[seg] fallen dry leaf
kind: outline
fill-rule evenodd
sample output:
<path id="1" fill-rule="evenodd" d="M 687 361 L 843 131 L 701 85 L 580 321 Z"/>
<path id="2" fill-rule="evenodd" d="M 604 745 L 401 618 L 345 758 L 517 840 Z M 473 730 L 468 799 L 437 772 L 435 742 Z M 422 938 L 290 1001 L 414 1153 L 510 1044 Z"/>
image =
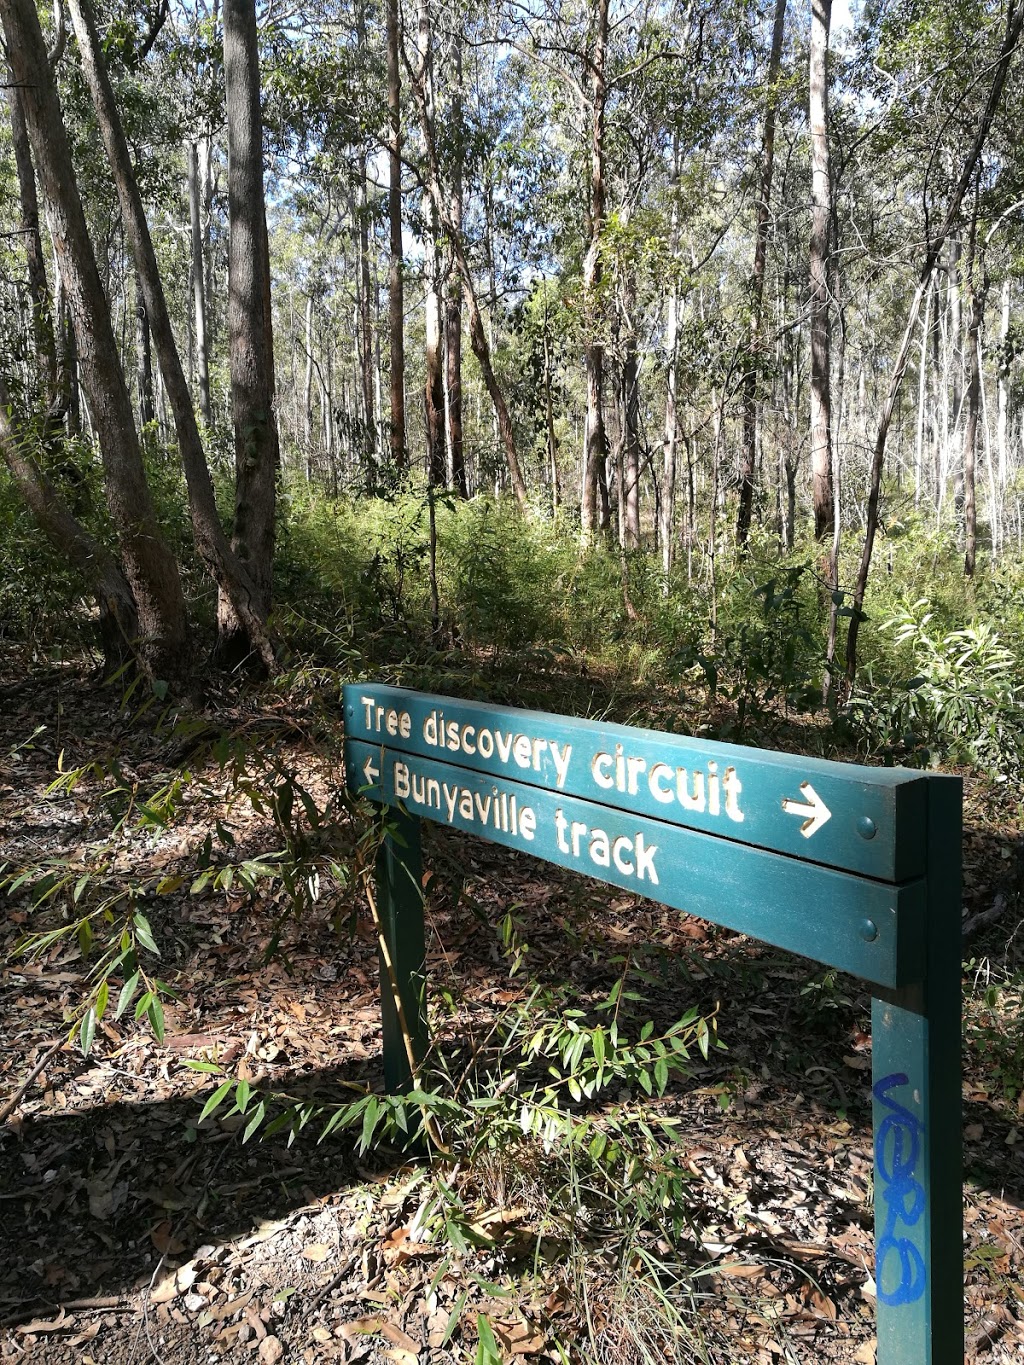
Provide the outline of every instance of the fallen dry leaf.
<path id="1" fill-rule="evenodd" d="M 327 1244 L 321 1243 L 315 1243 L 305 1246 L 302 1250 L 302 1255 L 305 1259 L 318 1264 L 323 1262 L 328 1258 L 331 1253 L 331 1249 Z"/>
<path id="2" fill-rule="evenodd" d="M 380 1329 L 382 1335 L 399 1348 L 414 1357 L 418 1355 L 420 1348 L 418 1344 L 403 1331 L 394 1324 L 382 1322 Z"/>
<path id="3" fill-rule="evenodd" d="M 17 1335 L 22 1335 L 55 1332 L 65 1330 L 74 1324 L 75 1320 L 74 1316 L 68 1314 L 62 1308 L 57 1318 L 51 1320 L 35 1319 L 25 1324 L 19 1325 L 16 1329 Z"/>
<path id="4" fill-rule="evenodd" d="M 283 1345 L 277 1337 L 268 1335 L 260 1342 L 258 1353 L 262 1365 L 277 1365 L 284 1355 Z"/>

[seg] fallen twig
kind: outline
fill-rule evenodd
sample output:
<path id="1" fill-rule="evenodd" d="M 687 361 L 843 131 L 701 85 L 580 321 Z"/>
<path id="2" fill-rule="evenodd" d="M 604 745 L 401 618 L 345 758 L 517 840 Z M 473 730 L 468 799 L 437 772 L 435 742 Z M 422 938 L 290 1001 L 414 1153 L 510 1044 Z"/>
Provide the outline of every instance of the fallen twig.
<path id="1" fill-rule="evenodd" d="M 0 1125 L 6 1122 L 10 1115 L 15 1111 L 32 1084 L 56 1054 L 66 1046 L 66 1039 L 62 1037 L 48 1049 L 46 1053 L 38 1060 L 14 1095 L 0 1107 Z"/>

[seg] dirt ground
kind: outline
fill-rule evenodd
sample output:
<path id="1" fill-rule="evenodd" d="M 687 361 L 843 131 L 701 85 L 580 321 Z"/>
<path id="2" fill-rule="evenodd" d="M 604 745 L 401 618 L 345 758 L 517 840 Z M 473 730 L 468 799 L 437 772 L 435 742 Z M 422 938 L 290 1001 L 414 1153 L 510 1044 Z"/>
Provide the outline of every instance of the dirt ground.
<path id="1" fill-rule="evenodd" d="M 594 1229 L 575 1279 L 536 1239 L 541 1216 L 520 1173 L 505 1171 L 476 1215 L 486 1235 L 464 1249 L 420 1236 L 431 1175 L 424 1163 L 383 1148 L 359 1158 L 352 1133 L 243 1142 L 241 1117 L 198 1119 L 216 1079 L 183 1064 L 209 1058 L 256 1085 L 329 1104 L 382 1085 L 376 943 L 354 887 L 330 886 L 300 919 L 282 918 L 281 886 L 260 895 L 193 884 L 144 900 L 173 990 L 162 1043 L 127 1013 L 102 1022 L 88 1059 L 70 1045 L 55 1051 L 0 1130 L 0 1359 L 67 1365 L 191 1365 L 199 1361 L 448 1363 L 488 1358 L 478 1343 L 478 1316 L 486 1315 L 503 1359 L 554 1361 L 872 1362 L 875 1358 L 871 1178 L 869 1001 L 856 984 L 706 924 L 449 831 L 428 837 L 431 993 L 452 1003 L 436 1026 L 456 1041 L 474 1036 L 538 980 L 570 981 L 581 1002 L 605 993 L 625 952 L 646 963 L 649 1017 L 669 1022 L 692 1005 L 714 1012 L 724 1047 L 649 1106 L 678 1120 L 691 1182 L 684 1231 L 660 1253 L 680 1267 L 691 1306 L 688 1335 L 672 1356 L 643 1343 L 644 1282 L 615 1269 L 615 1248 Z M 1019 996 L 993 987 L 1020 978 L 1020 826 L 1014 797 L 969 778 L 965 851 L 966 981 L 965 1121 L 968 1359 L 988 1365 L 1024 1359 L 1024 1097 Z M 216 820 L 231 822 L 238 849 L 253 857 L 273 846 L 274 830 L 254 809 L 217 808 L 216 774 L 170 826 L 121 826 L 96 777 L 69 792 L 48 790 L 58 773 L 115 751 L 130 787 L 181 761 L 180 738 L 155 731 L 152 715 L 133 719 L 77 671 L 50 671 L 0 687 L 0 826 L 6 871 L 46 860 L 96 868 L 99 849 L 110 849 L 102 876 L 164 877 L 191 867 Z M 39 960 L 10 955 L 35 920 L 25 885 L 4 900 L 1 1104 L 62 1037 L 91 967 L 77 941 L 58 940 Z M 206 718 L 265 736 L 323 803 L 337 779 L 337 748 L 322 745 L 326 713 L 279 699 L 265 708 L 213 700 L 198 708 Z M 522 974 L 511 978 L 498 927 L 511 906 L 529 951 Z"/>

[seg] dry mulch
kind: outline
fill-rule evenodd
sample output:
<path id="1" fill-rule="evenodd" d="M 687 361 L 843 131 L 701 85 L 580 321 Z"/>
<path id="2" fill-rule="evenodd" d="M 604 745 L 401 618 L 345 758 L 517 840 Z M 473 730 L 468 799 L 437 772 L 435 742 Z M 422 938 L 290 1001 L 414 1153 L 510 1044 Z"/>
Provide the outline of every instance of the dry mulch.
<path id="1" fill-rule="evenodd" d="M 595 1234 L 582 1275 L 590 1290 L 591 1346 L 586 1346 L 579 1297 L 556 1254 L 531 1261 L 542 1216 L 519 1173 L 499 1171 L 478 1211 L 485 1244 L 464 1254 L 419 1234 L 429 1175 L 422 1164 L 385 1149 L 358 1158 L 351 1135 L 242 1143 L 240 1118 L 197 1120 L 215 1079 L 185 1067 L 185 1058 L 212 1058 L 253 1084 L 340 1103 L 381 1081 L 376 947 L 355 890 L 325 879 L 318 899 L 300 920 L 281 918 L 286 899 L 275 882 L 259 895 L 183 887 L 144 902 L 177 1000 L 168 1007 L 163 1043 L 128 1014 L 102 1024 L 88 1060 L 70 1046 L 52 1056 L 0 1133 L 0 1358 L 80 1365 L 249 1361 L 457 1362 L 475 1358 L 477 1313 L 486 1313 L 506 1359 L 558 1360 L 555 1341 L 568 1343 L 572 1360 L 636 1361 L 649 1311 L 642 1280 L 616 1271 L 614 1247 Z M 650 1108 L 681 1119 L 691 1199 L 684 1233 L 656 1249 L 687 1276 L 692 1343 L 673 1358 L 732 1362 L 874 1361 L 868 1001 L 855 984 L 701 923 L 475 840 L 436 830 L 429 839 L 432 983 L 456 1003 L 437 1025 L 456 1044 L 481 1035 L 536 982 L 567 981 L 583 1002 L 606 994 L 624 956 L 648 973 L 646 1011 L 664 1025 L 691 1005 L 717 1013 L 724 1049 Z M 991 989 L 1020 965 L 1020 834 L 1011 797 L 972 780 L 968 786 L 965 907 L 981 935 L 970 943 L 965 1099 L 968 1359 L 998 1365 L 1024 1356 L 1024 1239 L 1020 996 Z M 108 695 L 71 670 L 7 687 L 0 753 L 0 829 L 9 866 L 56 856 L 85 867 L 99 846 L 117 844 L 111 874 L 155 879 L 191 867 L 216 818 L 232 823 L 236 858 L 273 850 L 277 831 L 251 807 L 217 805 L 217 774 L 169 827 L 113 835 L 116 813 L 98 800 L 101 782 L 46 795 L 57 772 L 117 748 L 123 770 L 142 785 L 181 756 L 179 740 L 123 713 Z M 59 943 L 41 961 L 7 960 L 1 1019 L 3 1096 L 12 1094 L 62 1033 L 90 969 L 77 944 Z M 333 714 L 290 697 L 256 707 L 221 698 L 196 709 L 209 722 L 264 737 L 323 804 L 337 775 L 337 748 L 323 745 Z M 529 950 L 523 973 L 511 978 L 497 927 L 510 907 Z M 9 898 L 2 926 L 5 957 L 32 922 L 25 894 Z M 346 825 L 337 836 L 342 851 L 358 834 Z M 281 951 L 268 962 L 264 952 L 277 934 Z"/>

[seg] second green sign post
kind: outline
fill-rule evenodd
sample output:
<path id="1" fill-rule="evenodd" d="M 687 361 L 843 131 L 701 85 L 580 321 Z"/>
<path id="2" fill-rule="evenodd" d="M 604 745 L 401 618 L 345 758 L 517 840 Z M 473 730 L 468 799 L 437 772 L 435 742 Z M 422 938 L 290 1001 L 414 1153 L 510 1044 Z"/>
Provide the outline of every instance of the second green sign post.
<path id="1" fill-rule="evenodd" d="M 878 1365 L 959 1365 L 964 1360 L 960 1052 L 960 899 L 961 787 L 955 778 L 894 769 L 867 768 L 367 684 L 345 687 L 346 786 L 394 810 L 377 859 L 378 908 L 393 974 L 417 1059 L 427 1047 L 420 817 L 426 817 L 581 872 L 850 973 L 870 984 L 873 997 L 873 1133 Z M 393 1092 L 408 1084 L 411 1069 L 387 972 L 382 997 L 385 1082 Z"/>

